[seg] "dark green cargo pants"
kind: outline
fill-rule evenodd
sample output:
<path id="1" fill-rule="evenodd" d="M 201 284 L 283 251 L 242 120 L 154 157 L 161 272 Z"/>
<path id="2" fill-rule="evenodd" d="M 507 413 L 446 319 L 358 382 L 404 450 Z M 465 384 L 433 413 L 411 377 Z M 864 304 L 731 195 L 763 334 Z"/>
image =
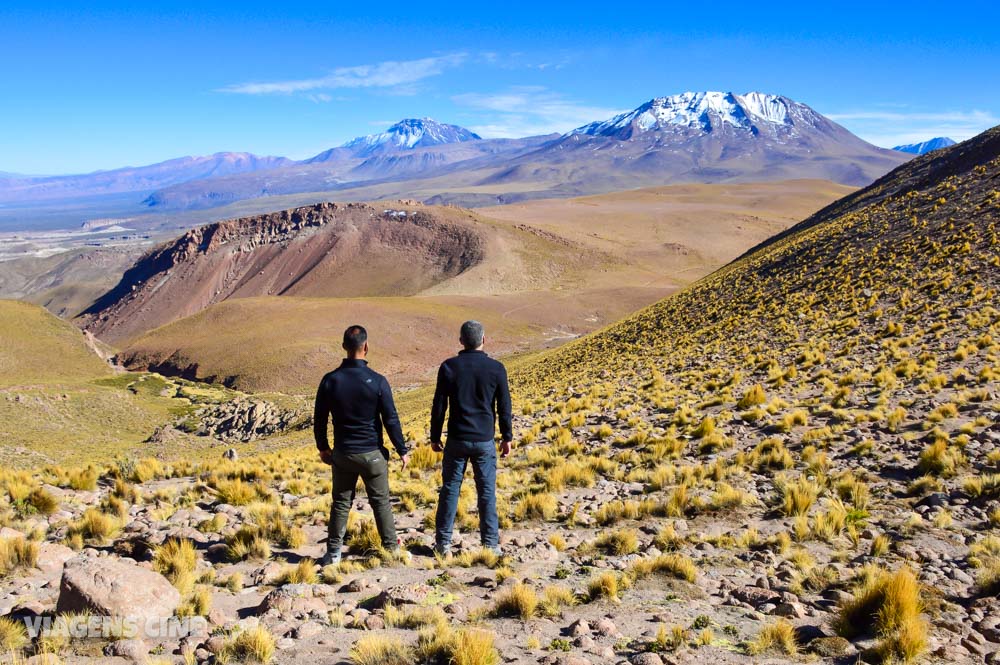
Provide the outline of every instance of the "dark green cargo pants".
<path id="1" fill-rule="evenodd" d="M 329 552 L 339 553 L 342 547 L 350 510 L 353 502 L 358 477 L 363 481 L 368 499 L 374 513 L 375 522 L 383 547 L 390 550 L 397 549 L 397 537 L 390 502 L 387 459 L 379 449 L 364 453 L 346 454 L 334 450 L 332 454 L 332 470 L 333 474 L 331 515 L 328 527 L 327 548 Z"/>

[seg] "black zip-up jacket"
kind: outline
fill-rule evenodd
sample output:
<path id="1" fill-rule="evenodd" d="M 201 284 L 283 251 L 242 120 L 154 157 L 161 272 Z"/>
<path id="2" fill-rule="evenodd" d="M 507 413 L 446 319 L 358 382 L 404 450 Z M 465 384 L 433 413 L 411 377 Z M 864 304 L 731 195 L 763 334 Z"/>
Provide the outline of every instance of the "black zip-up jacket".
<path id="1" fill-rule="evenodd" d="M 440 366 L 431 414 L 431 442 L 440 443 L 446 412 L 451 411 L 448 420 L 448 438 L 469 442 L 493 441 L 498 418 L 502 440 L 512 440 L 512 412 L 507 373 L 503 364 L 491 358 L 481 350 L 464 350 L 454 357 L 447 360 Z"/>
<path id="2" fill-rule="evenodd" d="M 365 360 L 345 359 L 338 368 L 324 376 L 317 391 L 314 414 L 314 435 L 317 447 L 321 451 L 330 449 L 327 434 L 328 423 L 332 416 L 335 449 L 348 454 L 369 452 L 383 447 L 383 426 L 400 456 L 406 455 L 407 449 L 399 418 L 394 403 L 390 386 L 385 378 L 368 367 Z"/>

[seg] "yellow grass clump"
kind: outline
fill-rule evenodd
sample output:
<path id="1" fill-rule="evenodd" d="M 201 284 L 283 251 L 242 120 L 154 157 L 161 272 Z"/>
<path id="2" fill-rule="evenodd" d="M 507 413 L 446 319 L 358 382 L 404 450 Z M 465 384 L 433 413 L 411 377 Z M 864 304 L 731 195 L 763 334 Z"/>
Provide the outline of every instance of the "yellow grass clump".
<path id="1" fill-rule="evenodd" d="M 187 593 L 193 588 L 198 557 L 193 541 L 186 539 L 171 539 L 155 548 L 153 555 L 153 569 L 162 574 L 183 594 Z"/>
<path id="2" fill-rule="evenodd" d="M 258 663 L 265 665 L 271 662 L 276 648 L 275 638 L 265 626 L 259 625 L 240 632 L 225 642 L 219 654 L 219 660 L 223 663 L 228 663 L 233 661 L 242 662 Z"/>
<path id="3" fill-rule="evenodd" d="M 534 589 L 523 583 L 518 583 L 497 597 L 493 610 L 494 616 L 507 617 L 517 617 L 523 620 L 529 619 L 535 615 L 539 605 L 539 599 Z"/>
<path id="4" fill-rule="evenodd" d="M 836 631 L 844 637 L 852 638 L 864 634 L 873 634 L 880 638 L 879 648 L 885 661 L 913 662 L 927 648 L 927 622 L 921 615 L 923 605 L 919 585 L 913 571 L 904 567 L 893 573 L 878 569 L 870 570 L 854 591 L 853 598 L 841 604 L 835 624 Z"/>
<path id="5" fill-rule="evenodd" d="M 794 625 L 786 619 L 780 619 L 776 622 L 765 626 L 754 640 L 749 643 L 748 652 L 752 655 L 759 655 L 769 651 L 773 651 L 790 656 L 796 656 L 798 652 L 798 645 L 796 641 Z"/>
<path id="6" fill-rule="evenodd" d="M 412 665 L 413 661 L 409 650 L 403 642 L 398 639 L 381 635 L 367 635 L 356 641 L 349 653 L 349 657 L 353 665 Z"/>

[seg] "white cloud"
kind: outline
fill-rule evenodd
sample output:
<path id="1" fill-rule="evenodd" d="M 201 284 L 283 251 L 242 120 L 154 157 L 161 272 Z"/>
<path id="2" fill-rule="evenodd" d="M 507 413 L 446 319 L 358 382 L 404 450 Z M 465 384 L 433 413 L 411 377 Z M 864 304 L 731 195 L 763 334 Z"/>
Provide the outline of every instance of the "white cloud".
<path id="1" fill-rule="evenodd" d="M 603 120 L 623 111 L 619 109 L 587 105 L 568 98 L 539 86 L 522 86 L 495 93 L 467 93 L 453 96 L 452 100 L 457 104 L 480 112 L 477 123 L 471 125 L 470 129 L 486 138 L 505 138 L 544 134 L 556 132 L 563 133 L 596 120 Z"/>
<path id="2" fill-rule="evenodd" d="M 888 147 L 924 141 L 939 136 L 949 137 L 957 141 L 965 140 L 1000 123 L 1000 117 L 990 112 L 977 110 L 963 111 L 919 112 L 871 110 L 824 114 L 866 140 L 878 146 Z"/>
<path id="3" fill-rule="evenodd" d="M 389 61 L 373 64 L 337 68 L 323 77 L 269 82 L 255 82 L 226 86 L 218 90 L 220 92 L 255 95 L 276 94 L 289 94 L 319 90 L 327 90 L 349 88 L 391 88 L 410 85 L 427 78 L 443 73 L 446 69 L 460 65 L 467 58 L 464 52 L 406 61 Z"/>

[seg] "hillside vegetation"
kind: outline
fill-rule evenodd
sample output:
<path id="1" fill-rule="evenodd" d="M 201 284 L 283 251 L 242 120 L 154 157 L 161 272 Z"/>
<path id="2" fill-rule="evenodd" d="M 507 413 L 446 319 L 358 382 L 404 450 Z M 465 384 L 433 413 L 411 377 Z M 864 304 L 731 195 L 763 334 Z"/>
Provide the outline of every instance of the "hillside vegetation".
<path id="1" fill-rule="evenodd" d="M 467 480 L 457 517 L 463 546 L 446 560 L 429 556 L 440 458 L 425 445 L 416 447 L 409 470 L 392 472 L 398 526 L 413 560 L 379 551 L 370 516 L 356 513 L 349 529 L 347 561 L 321 570 L 313 561 L 322 554 L 331 478 L 302 433 L 303 447 L 240 461 L 133 460 L 92 472 L 106 480 L 95 494 L 74 489 L 73 472 L 55 468 L 0 479 L 7 496 L 6 524 L 49 542 L 111 548 L 121 560 L 149 560 L 184 597 L 176 613 L 211 616 L 218 638 L 198 645 L 271 663 L 316 662 L 333 654 L 352 663 L 500 663 L 630 663 L 873 662 L 995 663 L 1000 645 L 1000 540 L 990 532 L 1000 525 L 1000 432 L 997 428 L 1000 314 L 995 306 L 1000 269 L 1000 127 L 958 146 L 920 158 L 686 289 L 600 332 L 553 351 L 511 363 L 518 445 L 497 476 L 504 557 L 476 549 L 475 496 Z M 11 545 L 8 566 L 28 570 L 20 595 L 50 609 L 56 584 Z M 23 506 L 45 482 L 60 486 L 63 515 L 40 518 Z M 411 439 L 426 438 L 426 410 L 415 410 L 416 391 L 401 401 Z M 144 647 L 169 653 L 182 645 L 169 641 Z M 79 652 L 85 645 L 61 643 L 57 650 Z"/>
<path id="2" fill-rule="evenodd" d="M 109 373 L 109 368 L 88 343 L 86 337 L 76 328 L 37 306 L 12 300 L 0 300 L 0 337 L 3 341 L 0 352 L 0 385 L 7 386 L 19 383 L 40 383 L 58 381 L 73 381 L 91 378 Z"/>
<path id="3" fill-rule="evenodd" d="M 217 408 L 242 396 L 234 391 L 146 373 L 118 373 L 97 354 L 106 352 L 103 346 L 72 325 L 36 305 L 15 301 L 0 300 L 0 461 L 5 467 L 28 468 L 52 464 L 78 464 L 109 461 L 121 456 L 156 454 L 180 457 L 217 447 L 223 443 L 215 436 L 194 436 L 202 418 L 200 408 Z M 256 401 L 276 404 L 290 413 L 299 410 L 299 401 L 279 395 L 260 395 Z M 257 442 L 239 441 L 241 449 L 257 449 Z M 187 432 L 170 427 L 184 420 Z M 166 427 L 166 436 L 156 434 Z"/>

